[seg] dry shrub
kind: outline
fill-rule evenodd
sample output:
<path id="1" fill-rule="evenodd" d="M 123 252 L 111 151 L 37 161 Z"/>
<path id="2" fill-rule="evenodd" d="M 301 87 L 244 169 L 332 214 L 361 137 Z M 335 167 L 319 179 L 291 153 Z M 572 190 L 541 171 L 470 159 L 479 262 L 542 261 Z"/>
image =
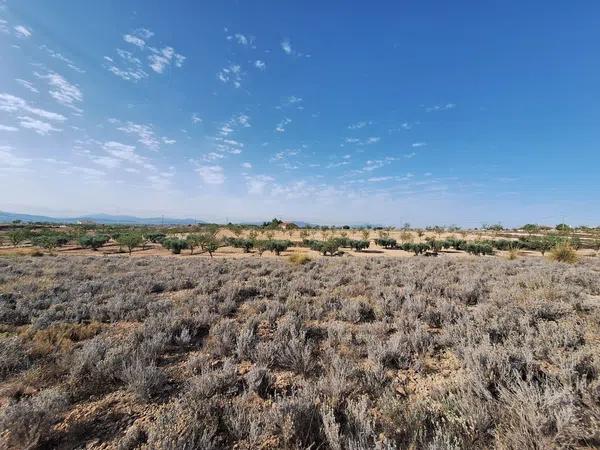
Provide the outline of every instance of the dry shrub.
<path id="1" fill-rule="evenodd" d="M 22 341 L 18 336 L 4 337 L 0 336 L 0 381 L 11 375 L 20 371 L 28 366 L 30 362 L 30 358 L 27 354 Z"/>
<path id="2" fill-rule="evenodd" d="M 509 260 L 515 260 L 517 259 L 519 255 L 519 251 L 516 249 L 511 249 L 508 251 L 507 258 Z"/>
<path id="3" fill-rule="evenodd" d="M 600 354 L 597 348 L 600 319 L 596 296 L 600 295 L 599 258 L 586 258 L 572 266 L 553 264 L 541 258 L 489 259 L 362 258 L 316 259 L 301 267 L 276 259 L 180 259 L 71 257 L 25 258 L 0 258 L 0 372 L 1 418 L 0 448 L 77 448 L 89 446 L 165 449 L 186 448 L 319 448 L 346 449 L 421 448 L 426 449 L 561 448 L 596 447 L 600 441 Z M 84 433 L 71 433 L 69 423 L 61 423 L 64 403 L 43 401 L 46 389 L 58 385 L 65 386 L 74 405 L 68 416 L 78 415 L 82 407 L 106 403 L 107 408 L 90 408 Z M 127 418 L 120 419 L 122 401 L 127 402 Z M 137 395 L 123 396 L 126 389 Z"/>
<path id="4" fill-rule="evenodd" d="M 127 364 L 124 368 L 121 376 L 127 387 L 140 401 L 148 401 L 161 390 L 166 381 L 166 377 L 162 370 L 152 363 L 148 364 L 140 359 L 137 359 Z"/>
<path id="5" fill-rule="evenodd" d="M 0 416 L 0 429 L 8 432 L 6 440 L 10 448 L 32 449 L 37 448 L 46 448 L 43 444 L 50 436 L 52 426 L 56 420 L 56 416 L 63 410 L 68 403 L 64 393 L 56 389 L 50 389 L 34 397 L 20 401 L 4 408 Z"/>
<path id="6" fill-rule="evenodd" d="M 102 331 L 102 324 L 98 322 L 93 322 L 88 324 L 73 324 L 67 323 L 57 324 L 45 329 L 29 329 L 25 334 L 26 339 L 32 342 L 32 355 L 41 357 L 51 355 L 54 353 L 61 353 L 72 351 L 76 343 L 82 341 L 92 338 Z"/>
<path id="7" fill-rule="evenodd" d="M 312 259 L 305 253 L 294 253 L 290 255 L 289 254 L 288 261 L 294 265 L 303 265 L 311 261 Z"/>
<path id="8" fill-rule="evenodd" d="M 579 259 L 575 249 L 568 244 L 564 243 L 556 246 L 550 251 L 549 258 L 554 261 L 558 262 L 562 262 L 572 264 L 576 263 Z"/>

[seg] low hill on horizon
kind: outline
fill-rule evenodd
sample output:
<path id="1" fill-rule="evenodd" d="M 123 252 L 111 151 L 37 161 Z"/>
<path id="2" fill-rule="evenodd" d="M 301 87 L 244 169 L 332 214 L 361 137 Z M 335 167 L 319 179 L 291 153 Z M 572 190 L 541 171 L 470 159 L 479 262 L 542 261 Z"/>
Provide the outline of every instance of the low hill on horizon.
<path id="1" fill-rule="evenodd" d="M 25 222 L 39 222 L 62 223 L 93 222 L 103 224 L 118 224 L 175 225 L 182 225 L 206 223 L 202 221 L 188 218 L 152 217 L 146 218 L 134 216 L 123 215 L 95 214 L 73 217 L 57 217 L 41 215 L 35 215 L 0 211 L 0 223 L 9 223 L 18 220 Z"/>

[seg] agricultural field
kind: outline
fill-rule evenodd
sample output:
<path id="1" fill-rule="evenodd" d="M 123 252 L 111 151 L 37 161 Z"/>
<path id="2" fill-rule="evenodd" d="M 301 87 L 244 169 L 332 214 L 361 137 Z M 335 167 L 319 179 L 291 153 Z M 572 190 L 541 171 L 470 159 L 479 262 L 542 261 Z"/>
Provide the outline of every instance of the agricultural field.
<path id="1" fill-rule="evenodd" d="M 53 256 L 6 256 L 0 258 L 0 448 L 237 449 L 498 448 L 597 448 L 600 444 L 600 257 L 582 257 L 572 265 L 539 257 L 512 259 L 488 256 L 379 258 L 321 257 L 306 258 L 140 257 L 100 257 L 60 251 Z"/>
<path id="2" fill-rule="evenodd" d="M 596 256 L 600 250 L 600 230 L 592 228 L 545 229 L 540 227 L 519 229 L 493 229 L 469 230 L 435 227 L 425 229 L 365 228 L 285 228 L 276 219 L 261 226 L 239 226 L 199 225 L 186 227 L 118 226 L 94 225 L 90 226 L 64 225 L 6 224 L 0 226 L 0 255 L 8 256 L 49 254 L 54 255 L 102 256 L 111 255 L 135 256 L 222 257 L 275 257 L 301 254 L 311 258 L 322 256 L 351 257 L 389 257 L 430 256 L 457 257 L 472 255 L 498 256 L 511 258 L 548 256 L 555 247 L 568 246 L 578 258 Z"/>

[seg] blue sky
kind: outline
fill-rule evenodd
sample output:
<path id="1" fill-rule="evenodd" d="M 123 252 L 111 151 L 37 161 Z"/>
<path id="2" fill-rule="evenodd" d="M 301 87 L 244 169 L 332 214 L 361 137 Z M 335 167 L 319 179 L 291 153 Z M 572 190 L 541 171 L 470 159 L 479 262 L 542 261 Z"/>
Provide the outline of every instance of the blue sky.
<path id="1" fill-rule="evenodd" d="M 600 161 L 600 3 L 596 1 L 557 2 L 515 1 L 290 2 L 161 2 L 131 1 L 107 2 L 0 0 L 0 210 L 63 215 L 98 213 L 181 216 L 220 221 L 259 220 L 275 216 L 323 223 L 450 224 L 478 226 L 485 222 L 518 225 L 526 222 L 596 224 L 600 222 L 598 165 Z"/>

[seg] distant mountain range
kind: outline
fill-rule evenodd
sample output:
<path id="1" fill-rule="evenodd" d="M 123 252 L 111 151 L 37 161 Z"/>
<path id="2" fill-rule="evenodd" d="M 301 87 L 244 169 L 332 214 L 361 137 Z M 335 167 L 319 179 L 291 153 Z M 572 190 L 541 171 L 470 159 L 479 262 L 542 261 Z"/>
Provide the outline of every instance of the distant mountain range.
<path id="1" fill-rule="evenodd" d="M 36 222 L 66 224 L 74 224 L 80 222 L 91 222 L 101 224 L 144 225 L 183 225 L 204 224 L 208 222 L 189 218 L 153 217 L 148 218 L 124 215 L 95 214 L 73 217 L 56 217 L 50 216 L 25 214 L 0 211 L 0 224 L 5 223 L 10 223 L 16 220 L 23 222 Z M 296 220 L 291 222 L 296 224 L 301 228 L 319 226 L 312 223 Z M 265 221 L 258 221 L 254 222 L 241 222 L 241 224 L 248 225 L 262 225 Z M 366 227 L 368 225 L 359 225 L 353 224 L 351 227 L 356 228 Z M 371 224 L 370 227 L 374 227 L 378 225 Z"/>
<path id="2" fill-rule="evenodd" d="M 97 214 L 75 217 L 56 217 L 15 213 L 0 211 L 0 223 L 9 223 L 18 220 L 25 222 L 38 222 L 61 223 L 68 224 L 82 222 L 91 222 L 103 224 L 162 225 L 183 225 L 205 223 L 205 222 L 189 218 L 185 218 L 181 219 L 165 217 L 155 217 L 145 218 L 133 216 L 121 215 Z"/>

